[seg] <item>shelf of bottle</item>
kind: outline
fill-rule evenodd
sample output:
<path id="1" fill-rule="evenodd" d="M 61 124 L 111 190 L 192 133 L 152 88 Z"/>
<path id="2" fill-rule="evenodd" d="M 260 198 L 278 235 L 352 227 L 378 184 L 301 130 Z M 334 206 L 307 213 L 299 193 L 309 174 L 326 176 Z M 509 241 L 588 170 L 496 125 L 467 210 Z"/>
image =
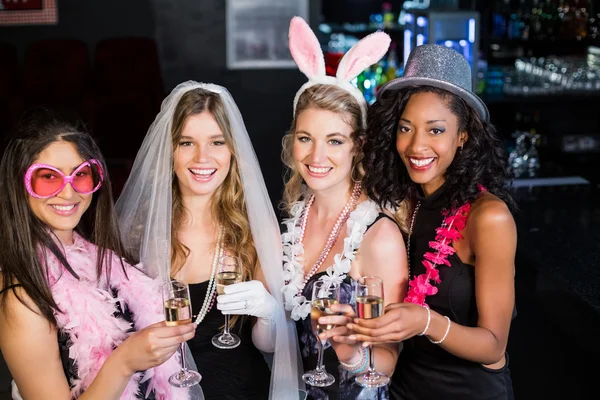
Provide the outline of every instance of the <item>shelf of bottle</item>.
<path id="1" fill-rule="evenodd" d="M 514 103 L 547 103 L 564 102 L 566 101 L 570 103 L 577 102 L 587 102 L 592 101 L 600 103 L 600 93 L 596 92 L 588 92 L 564 93 L 537 94 L 529 95 L 508 95 L 483 93 L 478 96 L 487 104 Z"/>
<path id="2" fill-rule="evenodd" d="M 589 46 L 600 46 L 600 38 L 567 39 L 531 39 L 527 40 L 521 39 L 495 38 L 491 37 L 487 39 L 488 45 L 491 49 L 505 47 L 520 47 L 530 49 L 547 49 L 551 50 L 574 49 L 583 49 Z"/>
<path id="3" fill-rule="evenodd" d="M 323 24 L 323 26 L 319 28 L 322 33 L 329 34 L 340 33 L 354 35 L 365 35 L 379 31 L 383 31 L 391 35 L 395 35 L 402 34 L 404 30 L 403 26 L 395 24 L 390 26 L 384 27 L 370 26 L 366 24 L 348 25 L 350 24 Z"/>

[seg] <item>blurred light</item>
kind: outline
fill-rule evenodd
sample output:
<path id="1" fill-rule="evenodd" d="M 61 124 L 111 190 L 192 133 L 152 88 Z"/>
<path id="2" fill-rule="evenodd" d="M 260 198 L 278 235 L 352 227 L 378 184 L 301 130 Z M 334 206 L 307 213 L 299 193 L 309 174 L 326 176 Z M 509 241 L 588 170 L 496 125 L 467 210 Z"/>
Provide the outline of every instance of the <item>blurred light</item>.
<path id="1" fill-rule="evenodd" d="M 404 59 L 404 64 L 406 64 L 406 62 L 410 53 L 411 49 L 411 45 L 412 33 L 410 30 L 406 29 L 404 31 Z"/>
<path id="2" fill-rule="evenodd" d="M 461 47 L 465 47 L 467 46 L 467 42 L 464 40 L 460 40 L 459 43 Z"/>
<path id="3" fill-rule="evenodd" d="M 425 27 L 427 25 L 427 21 L 424 17 L 420 16 L 417 19 L 417 25 L 420 27 Z"/>
<path id="4" fill-rule="evenodd" d="M 369 89 L 371 86 L 371 81 L 367 79 L 366 79 L 363 84 L 364 84 L 364 88 L 367 89 Z"/>
<path id="5" fill-rule="evenodd" d="M 321 33 L 330 34 L 332 31 L 331 26 L 328 24 L 326 24 L 322 23 L 324 24 L 319 24 L 319 31 L 323 32 Z"/>
<path id="6" fill-rule="evenodd" d="M 413 23 L 414 19 L 413 15 L 411 14 L 406 14 L 405 17 L 405 23 Z"/>
<path id="7" fill-rule="evenodd" d="M 475 19 L 469 19 L 468 39 L 470 41 L 468 42 L 474 43 L 475 39 L 475 35 L 476 33 L 475 31 L 476 27 L 475 23 Z"/>
<path id="8" fill-rule="evenodd" d="M 425 38 L 423 34 L 417 34 L 416 39 L 416 46 L 420 46 L 420 45 L 424 44 L 424 40 Z"/>
<path id="9" fill-rule="evenodd" d="M 449 40 L 448 40 L 444 42 L 444 44 L 446 47 L 450 47 L 450 49 L 453 45 L 453 42 Z"/>

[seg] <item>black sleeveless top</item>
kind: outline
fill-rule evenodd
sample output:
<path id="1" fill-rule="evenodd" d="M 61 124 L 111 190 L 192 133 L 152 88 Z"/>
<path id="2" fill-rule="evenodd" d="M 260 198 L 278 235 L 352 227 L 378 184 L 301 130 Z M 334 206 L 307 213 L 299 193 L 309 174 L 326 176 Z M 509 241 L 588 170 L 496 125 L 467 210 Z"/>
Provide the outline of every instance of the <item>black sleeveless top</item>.
<path id="1" fill-rule="evenodd" d="M 214 304 L 201 323 L 197 327 L 195 337 L 187 342 L 199 371 L 202 376 L 201 386 L 206 400 L 267 400 L 269 396 L 270 380 L 270 371 L 262 353 L 253 345 L 251 318 L 245 316 L 243 323 L 239 322 L 230 330 L 241 338 L 241 344 L 235 349 L 219 349 L 214 346 L 211 341 L 216 334 L 221 333 L 225 322 L 225 317 L 216 307 L 216 297 Z M 208 281 L 189 285 L 194 320 L 199 312 L 205 299 Z"/>
<path id="2" fill-rule="evenodd" d="M 322 388 L 307 386 L 308 400 L 352 400 L 356 399 L 367 400 L 389 400 L 388 388 L 364 388 L 355 383 L 355 377 L 341 366 L 334 350 L 328 341 L 324 346 L 323 361 L 326 371 L 335 377 L 335 383 L 328 387 Z M 305 372 L 316 368 L 318 356 L 318 347 L 317 340 L 312 330 L 310 316 L 296 322 L 296 326 L 303 363 L 303 368 Z M 354 308 L 356 303 L 355 292 L 356 281 L 347 275 L 340 285 L 340 304 L 350 304 Z M 327 272 L 323 271 L 312 276 L 308 281 L 303 289 L 302 294 L 308 300 L 312 299 L 312 290 L 315 282 Z M 380 213 L 374 222 L 367 227 L 367 231 L 378 221 L 384 217 L 396 222 L 386 214 Z"/>
<path id="3" fill-rule="evenodd" d="M 392 400 L 427 400 L 431 399 L 458 400 L 506 400 L 513 399 L 511 378 L 508 368 L 508 356 L 504 367 L 498 370 L 492 370 L 477 363 L 454 356 L 438 345 L 431 343 L 426 336 L 416 336 L 405 341 L 393 376 L 390 389 Z M 474 266 L 463 263 L 455 253 L 447 258 L 451 266 L 437 266 L 442 284 L 436 285 L 439 293 L 427 297 L 426 301 L 432 310 L 449 317 L 452 321 L 465 326 L 473 327 L 477 325 L 478 315 L 475 298 L 475 275 Z M 430 251 L 429 242 L 435 240 L 435 229 L 441 225 L 443 219 L 442 212 L 446 206 L 445 187 L 443 186 L 429 197 L 418 197 L 421 204 L 415 219 L 410 246 L 411 279 L 426 272 L 422 262 L 424 253 Z"/>

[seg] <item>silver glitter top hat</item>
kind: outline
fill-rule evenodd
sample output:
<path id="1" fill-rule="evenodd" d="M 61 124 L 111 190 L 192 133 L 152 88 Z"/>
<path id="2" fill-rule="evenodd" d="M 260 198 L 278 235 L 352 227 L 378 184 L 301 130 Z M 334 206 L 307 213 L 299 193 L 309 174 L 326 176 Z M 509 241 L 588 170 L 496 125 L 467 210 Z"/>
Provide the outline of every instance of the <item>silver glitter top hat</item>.
<path id="1" fill-rule="evenodd" d="M 482 120 L 489 122 L 489 112 L 485 104 L 472 90 L 472 79 L 470 66 L 466 59 L 458 52 L 448 47 L 434 44 L 425 44 L 414 48 L 408 57 L 403 76 L 387 83 L 381 87 L 378 93 L 378 98 L 386 90 L 397 90 L 409 86 L 432 86 L 446 90 L 460 97 L 476 110 Z"/>

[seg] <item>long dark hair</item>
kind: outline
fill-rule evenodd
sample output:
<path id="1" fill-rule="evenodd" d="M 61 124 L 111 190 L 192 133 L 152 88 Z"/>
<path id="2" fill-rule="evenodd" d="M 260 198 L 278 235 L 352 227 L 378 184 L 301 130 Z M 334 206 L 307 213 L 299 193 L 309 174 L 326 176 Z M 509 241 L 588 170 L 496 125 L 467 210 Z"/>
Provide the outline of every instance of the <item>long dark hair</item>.
<path id="1" fill-rule="evenodd" d="M 34 215 L 28 204 L 28 196 L 23 181 L 24 174 L 39 154 L 52 143 L 62 141 L 72 143 L 84 161 L 93 158 L 99 160 L 104 172 L 104 181 L 100 189 L 94 194 L 89 208 L 83 215 L 75 231 L 87 240 L 97 245 L 97 275 L 109 278 L 111 266 L 111 251 L 129 261 L 121 243 L 116 217 L 114 211 L 110 180 L 104 159 L 99 149 L 77 114 L 69 110 L 38 107 L 25 113 L 10 136 L 0 164 L 0 206 L 1 213 L 0 224 L 0 262 L 2 278 L 2 291 L 12 289 L 15 295 L 23 304 L 27 305 L 13 285 L 19 283 L 46 319 L 55 324 L 54 312 L 60 311 L 52 296 L 48 281 L 48 267 L 45 254 L 49 251 L 54 255 L 70 274 L 78 278 L 76 273 L 69 264 L 53 233 L 48 230 L 47 226 Z M 2 297 L 2 306 L 4 307 L 7 296 Z M 38 253 L 39 248 L 47 250 Z M 124 269 L 123 261 L 120 267 Z"/>
<path id="2" fill-rule="evenodd" d="M 510 206 L 515 206 L 505 184 L 507 173 L 503 145 L 492 125 L 482 120 L 474 109 L 461 98 L 447 91 L 429 86 L 412 86 L 399 91 L 390 90 L 382 93 L 379 99 L 369 107 L 367 122 L 367 140 L 365 146 L 365 168 L 367 172 L 364 183 L 370 197 L 374 199 L 382 206 L 390 205 L 397 206 L 404 200 L 413 202 L 419 190 L 418 185 L 412 181 L 396 149 L 396 138 L 399 121 L 412 95 L 425 92 L 438 94 L 458 120 L 459 132 L 468 131 L 468 138 L 462 150 L 458 152 L 446 172 L 446 204 L 448 208 L 461 205 L 476 198 L 480 192 L 479 185 L 483 186 L 491 193 L 502 199 Z"/>

